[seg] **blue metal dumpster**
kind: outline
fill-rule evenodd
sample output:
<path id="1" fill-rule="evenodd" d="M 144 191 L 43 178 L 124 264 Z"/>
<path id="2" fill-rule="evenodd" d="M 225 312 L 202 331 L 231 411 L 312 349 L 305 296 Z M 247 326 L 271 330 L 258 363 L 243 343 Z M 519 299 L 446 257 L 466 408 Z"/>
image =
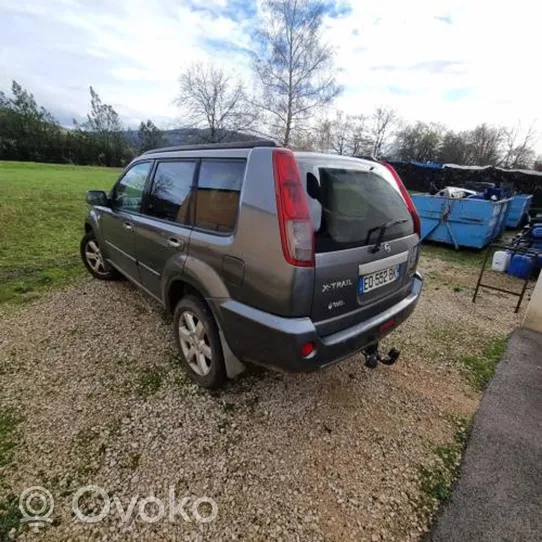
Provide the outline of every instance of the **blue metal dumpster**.
<path id="1" fill-rule="evenodd" d="M 523 217 L 528 214 L 532 203 L 533 197 L 532 195 L 526 195 L 520 194 L 512 197 L 506 225 L 507 228 L 517 229 L 520 225 Z"/>
<path id="2" fill-rule="evenodd" d="M 421 194 L 411 195 L 413 201 L 420 216 L 422 228 L 422 240 L 431 240 L 454 245 L 456 249 L 462 247 L 482 248 L 503 234 L 506 224 L 510 200 L 506 199 L 494 202 L 489 200 L 473 199 L 446 198 Z"/>

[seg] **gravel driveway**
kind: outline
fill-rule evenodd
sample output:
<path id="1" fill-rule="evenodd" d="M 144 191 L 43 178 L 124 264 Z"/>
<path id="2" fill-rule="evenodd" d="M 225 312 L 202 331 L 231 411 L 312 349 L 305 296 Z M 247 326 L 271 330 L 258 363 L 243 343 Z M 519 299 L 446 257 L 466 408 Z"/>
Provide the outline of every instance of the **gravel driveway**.
<path id="1" fill-rule="evenodd" d="M 470 302 L 476 269 L 422 258 L 421 270 L 427 276 L 425 293 L 413 317 L 387 340 L 386 347 L 397 346 L 404 352 L 396 366 L 367 370 L 360 356 L 311 375 L 293 375 L 259 371 L 232 382 L 219 395 L 203 392 L 189 382 L 178 364 L 169 323 L 159 308 L 127 282 L 104 283 L 90 279 L 19 309 L 5 311 L 0 324 L 0 408 L 16 411 L 22 418 L 13 463 L 3 469 L 7 487 L 0 487 L 0 498 L 37 484 L 49 488 L 55 499 L 54 522 L 37 533 L 26 530 L 19 534 L 19 540 L 179 540 L 390 541 L 417 540 L 428 524 L 427 513 L 423 510 L 418 467 L 434 462 L 433 445 L 453 440 L 456 416 L 470 417 L 477 407 L 479 395 L 467 386 L 455 361 L 459 356 L 476 350 L 493 337 L 509 333 L 520 320 L 513 313 L 514 299 L 485 291 L 476 305 Z M 167 517 L 150 524 L 133 513 L 134 521 L 124 523 L 114 505 L 104 521 L 91 525 L 75 519 L 70 504 L 75 490 L 89 484 L 99 485 L 127 507 L 133 497 L 155 496 L 167 503 L 170 487 L 174 486 L 177 503 L 185 496 L 213 498 L 218 508 L 218 517 L 209 523 L 186 522 L 178 515 L 172 523 Z M 99 510 L 95 499 L 84 505 Z M 158 508 L 151 504 L 146 509 L 150 516 Z"/>

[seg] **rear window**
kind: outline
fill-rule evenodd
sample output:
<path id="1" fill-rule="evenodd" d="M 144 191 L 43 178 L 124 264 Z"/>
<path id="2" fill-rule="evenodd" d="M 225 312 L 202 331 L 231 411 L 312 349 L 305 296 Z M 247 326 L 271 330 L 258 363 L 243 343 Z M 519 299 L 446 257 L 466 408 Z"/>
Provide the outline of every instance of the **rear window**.
<path id="1" fill-rule="evenodd" d="M 235 227 L 239 204 L 239 199 L 246 165 L 244 161 L 228 160 L 202 160 L 201 165 L 197 190 L 197 195 L 195 219 L 195 226 L 202 229 L 224 233 L 232 232 Z"/>
<path id="2" fill-rule="evenodd" d="M 392 221 L 405 221 L 402 223 L 389 226 L 384 235 L 383 242 L 413 234 L 414 229 L 411 216 L 397 186 L 391 181 L 381 176 L 363 164 L 357 165 L 354 161 L 332 160 L 323 163 L 321 157 L 313 160 L 298 160 L 302 177 L 307 188 L 312 219 L 316 234 L 316 252 L 327 252 L 375 244 L 378 237 L 378 231 L 372 229 Z"/>

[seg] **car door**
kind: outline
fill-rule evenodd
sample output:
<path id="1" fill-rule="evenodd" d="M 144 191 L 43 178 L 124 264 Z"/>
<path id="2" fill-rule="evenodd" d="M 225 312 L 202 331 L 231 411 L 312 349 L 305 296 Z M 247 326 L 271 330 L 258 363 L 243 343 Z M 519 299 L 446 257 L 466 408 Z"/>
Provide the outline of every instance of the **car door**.
<path id="1" fill-rule="evenodd" d="M 140 276 L 142 285 L 154 296 L 161 299 L 162 276 L 167 265 L 175 266 L 178 270 L 182 270 L 188 250 L 191 231 L 190 219 L 193 187 L 198 164 L 196 159 L 169 159 L 157 161 L 148 193 L 144 206 L 142 215 L 137 216 L 134 221 L 136 250 Z"/>
<path id="2" fill-rule="evenodd" d="M 134 218 L 140 213 L 145 187 L 152 165 L 152 161 L 144 161 L 132 165 L 123 175 L 116 184 L 111 193 L 111 207 L 103 210 L 100 220 L 108 258 L 114 266 L 134 281 L 140 282 L 136 257 L 134 226 Z"/>

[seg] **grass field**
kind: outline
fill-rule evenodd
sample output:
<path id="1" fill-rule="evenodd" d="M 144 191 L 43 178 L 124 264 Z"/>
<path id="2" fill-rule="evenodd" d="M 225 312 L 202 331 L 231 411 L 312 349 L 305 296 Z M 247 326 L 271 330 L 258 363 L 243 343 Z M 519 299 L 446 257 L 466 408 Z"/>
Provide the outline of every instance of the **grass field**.
<path id="1" fill-rule="evenodd" d="M 422 246 L 422 254 L 431 258 L 438 258 L 444 261 L 480 268 L 485 258 L 486 250 L 481 250 L 464 248 L 457 250 L 451 245 L 446 245 L 429 242 L 424 242 Z"/>
<path id="2" fill-rule="evenodd" d="M 23 302 L 34 298 L 45 288 L 66 283 L 84 272 L 79 257 L 79 242 L 82 236 L 86 205 L 85 194 L 88 189 L 109 189 L 120 173 L 119 169 L 78 166 L 11 162 L 0 162 L 0 302 Z"/>

